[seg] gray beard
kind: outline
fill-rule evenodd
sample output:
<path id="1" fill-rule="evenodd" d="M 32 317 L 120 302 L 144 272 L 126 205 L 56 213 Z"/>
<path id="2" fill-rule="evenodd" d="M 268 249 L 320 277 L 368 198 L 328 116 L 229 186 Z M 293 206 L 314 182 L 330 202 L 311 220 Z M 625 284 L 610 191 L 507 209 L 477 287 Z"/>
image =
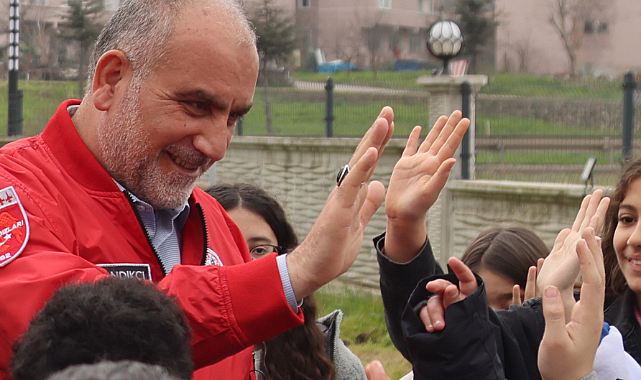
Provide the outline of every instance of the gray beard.
<path id="1" fill-rule="evenodd" d="M 109 125 L 99 125 L 97 131 L 97 142 L 102 156 L 101 160 L 105 168 L 112 177 L 128 190 L 139 198 L 157 209 L 166 209 L 177 208 L 185 204 L 192 192 L 195 185 L 195 179 L 175 173 L 164 173 L 159 164 L 159 152 L 150 155 L 151 149 L 149 142 L 149 135 L 143 128 L 136 91 L 130 87 L 124 97 L 121 111 Z"/>

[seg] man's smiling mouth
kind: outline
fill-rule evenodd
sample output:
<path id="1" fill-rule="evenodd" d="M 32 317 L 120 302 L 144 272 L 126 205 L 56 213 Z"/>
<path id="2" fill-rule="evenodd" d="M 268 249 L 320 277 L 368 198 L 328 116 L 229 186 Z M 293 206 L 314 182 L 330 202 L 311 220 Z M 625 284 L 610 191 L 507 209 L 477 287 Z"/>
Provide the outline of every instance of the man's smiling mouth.
<path id="1" fill-rule="evenodd" d="M 194 170 L 198 169 L 201 165 L 196 165 L 189 162 L 183 160 L 169 152 L 167 152 L 167 153 L 172 160 L 178 165 L 188 170 Z"/>

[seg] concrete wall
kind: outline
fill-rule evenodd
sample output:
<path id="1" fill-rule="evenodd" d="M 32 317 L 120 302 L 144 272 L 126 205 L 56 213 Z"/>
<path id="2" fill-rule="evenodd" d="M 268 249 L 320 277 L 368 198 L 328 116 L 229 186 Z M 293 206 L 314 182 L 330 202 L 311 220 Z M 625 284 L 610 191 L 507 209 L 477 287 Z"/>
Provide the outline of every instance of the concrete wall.
<path id="1" fill-rule="evenodd" d="M 338 169 L 347 162 L 360 139 L 351 139 L 252 137 L 234 137 L 226 156 L 211 169 L 198 186 L 205 187 L 216 182 L 249 182 L 264 187 L 284 205 L 290 221 L 301 239 L 308 232 L 323 206 L 328 195 L 335 185 L 335 175 Z M 583 194 L 583 186 L 473 181 L 450 181 L 436 204 L 430 211 L 427 220 L 430 239 L 439 261 L 445 263 L 450 255 L 460 256 L 468 244 L 483 230 L 491 226 L 520 224 L 532 227 L 550 247 L 557 233 L 563 228 L 571 225 Z M 382 206 L 367 227 L 360 255 L 352 268 L 340 280 L 372 288 L 378 288 L 378 268 L 371 239 L 385 229 L 385 214 Z M 393 140 L 388 144 L 372 178 L 387 184 L 394 165 L 400 156 L 404 147 L 405 140 Z"/>

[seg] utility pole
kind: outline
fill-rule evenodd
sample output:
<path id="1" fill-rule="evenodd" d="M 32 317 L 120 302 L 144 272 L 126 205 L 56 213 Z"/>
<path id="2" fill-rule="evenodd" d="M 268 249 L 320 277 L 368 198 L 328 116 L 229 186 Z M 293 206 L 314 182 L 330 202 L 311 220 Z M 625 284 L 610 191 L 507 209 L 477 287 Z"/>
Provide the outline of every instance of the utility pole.
<path id="1" fill-rule="evenodd" d="M 22 106 L 23 94 L 22 90 L 18 88 L 19 60 L 19 0 L 10 0 L 9 15 L 9 32 L 8 89 L 9 102 L 8 103 L 8 136 L 17 136 L 22 135 Z"/>

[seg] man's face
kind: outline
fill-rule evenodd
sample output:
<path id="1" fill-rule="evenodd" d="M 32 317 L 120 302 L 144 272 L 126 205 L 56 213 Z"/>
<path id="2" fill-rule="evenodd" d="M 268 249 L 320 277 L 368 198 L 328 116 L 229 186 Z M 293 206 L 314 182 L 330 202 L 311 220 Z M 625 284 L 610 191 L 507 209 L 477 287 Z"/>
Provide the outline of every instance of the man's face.
<path id="1" fill-rule="evenodd" d="M 186 202 L 198 178 L 216 161 L 222 159 L 229 144 L 237 119 L 251 108 L 258 69 L 258 58 L 255 47 L 239 42 L 232 36 L 241 32 L 235 22 L 213 13 L 211 9 L 193 8 L 184 11 L 164 61 L 148 76 L 138 83 L 133 79 L 108 123 L 100 126 L 97 133 L 103 163 L 112 176 L 138 197 L 156 208 L 176 208 Z"/>

